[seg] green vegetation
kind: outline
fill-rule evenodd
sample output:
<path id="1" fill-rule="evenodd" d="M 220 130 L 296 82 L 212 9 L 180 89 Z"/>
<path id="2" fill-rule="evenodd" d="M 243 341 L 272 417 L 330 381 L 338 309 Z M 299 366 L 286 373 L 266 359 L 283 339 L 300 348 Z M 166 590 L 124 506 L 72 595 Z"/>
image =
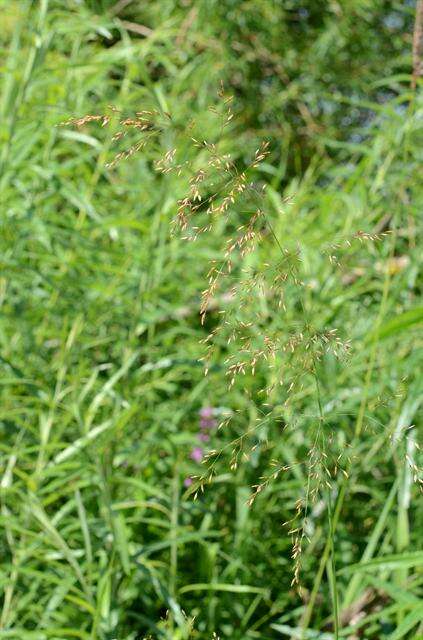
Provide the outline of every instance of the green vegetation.
<path id="1" fill-rule="evenodd" d="M 416 3 L 373 0 L 315 2 L 311 0 L 1 0 L 0 186 L 1 194 L 0 350 L 1 386 L 0 427 L 0 639 L 43 640 L 239 639 L 422 639 L 423 599 L 421 406 L 422 386 L 421 214 L 423 207 L 421 168 L 423 140 L 421 85 L 412 56 Z M 198 172 L 207 165 L 198 212 L 188 214 L 206 225 L 206 196 L 219 205 L 245 169 L 249 187 L 193 243 L 172 223 Z M 221 265 L 227 244 L 257 211 L 253 252 L 233 248 L 231 273 L 221 268 L 202 324 L 199 310 L 210 266 Z M 89 122 L 58 125 L 88 115 L 110 115 L 110 122 Z M 112 160 L 142 139 L 147 144 L 116 165 Z M 209 373 L 204 375 L 205 338 L 212 334 Z M 263 156 L 250 168 L 258 148 Z M 218 163 L 229 154 L 228 169 Z"/>

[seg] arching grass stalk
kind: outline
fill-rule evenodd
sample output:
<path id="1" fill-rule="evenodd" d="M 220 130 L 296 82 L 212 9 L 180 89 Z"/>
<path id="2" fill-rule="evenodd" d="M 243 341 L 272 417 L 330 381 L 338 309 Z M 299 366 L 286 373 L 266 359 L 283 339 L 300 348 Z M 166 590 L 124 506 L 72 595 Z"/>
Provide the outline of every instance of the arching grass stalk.
<path id="1" fill-rule="evenodd" d="M 200 315 L 202 324 L 223 280 L 227 281 L 232 297 L 240 292 L 233 282 L 232 267 L 238 265 L 253 251 L 264 234 L 263 227 L 267 228 L 286 264 L 271 284 L 271 291 L 279 296 L 278 308 L 284 308 L 282 285 L 289 277 L 298 292 L 303 284 L 297 276 L 297 264 L 291 261 L 292 255 L 281 243 L 263 207 L 263 194 L 250 179 L 250 175 L 268 155 L 268 143 L 262 143 L 256 151 L 252 160 L 241 171 L 229 154 L 220 152 L 216 142 L 209 142 L 192 137 L 192 128 L 179 133 L 195 152 L 194 157 L 179 157 L 177 139 L 174 146 L 155 162 L 155 169 L 164 175 L 172 173 L 178 177 L 187 175 L 185 196 L 177 200 L 178 207 L 174 227 L 183 233 L 182 239 L 194 241 L 201 235 L 210 231 L 215 224 L 233 225 L 233 209 L 238 210 L 243 223 L 234 230 L 221 248 L 223 259 L 212 261 L 207 277 L 208 286 L 202 293 Z M 297 379 L 305 373 L 311 376 L 316 387 L 318 421 L 310 451 L 305 495 L 297 502 L 296 513 L 290 522 L 296 522 L 289 533 L 293 536 L 294 584 L 299 585 L 300 560 L 311 501 L 321 492 L 326 496 L 328 527 L 328 535 L 311 594 L 302 619 L 303 635 L 309 626 L 325 568 L 327 569 L 331 592 L 335 638 L 339 637 L 339 602 L 334 553 L 336 531 L 346 491 L 352 460 L 347 463 L 337 500 L 333 509 L 331 492 L 333 475 L 326 462 L 325 422 L 318 371 L 318 364 L 326 349 L 322 344 L 335 340 L 333 351 L 336 356 L 341 343 L 331 331 L 323 335 L 313 329 L 304 297 L 301 293 L 297 298 L 303 321 L 303 330 L 291 335 L 283 341 L 278 328 L 256 345 L 248 327 L 261 320 L 257 315 L 235 318 L 221 316 L 220 322 L 202 342 L 207 345 L 204 361 L 206 373 L 210 363 L 211 346 L 222 327 L 231 327 L 228 342 L 238 340 L 239 350 L 225 360 L 230 389 L 237 375 L 243 374 L 249 366 L 253 376 L 258 362 L 276 358 L 277 353 L 293 353 L 301 347 L 301 361 L 293 361 L 298 365 L 287 391 L 288 395 Z M 117 154 L 109 166 L 113 167 L 121 160 L 127 159 L 139 151 L 149 142 L 160 139 L 162 132 L 173 126 L 171 117 L 154 110 L 136 112 L 136 118 L 126 118 L 119 113 L 91 115 L 69 120 L 65 123 L 79 127 L 93 121 L 105 126 L 118 116 L 120 128 L 112 138 L 116 140 L 124 139 L 128 131 L 135 131 L 139 137 L 136 142 Z M 378 339 L 376 330 L 373 340 L 363 394 L 354 430 L 353 448 L 358 441 L 362 430 L 372 376 L 376 359 Z M 223 126 L 228 126 L 232 119 L 231 98 L 220 94 L 222 101 L 220 118 Z M 241 298 L 255 289 L 260 294 L 262 283 L 252 275 L 249 280 L 241 281 Z M 268 483 L 281 472 L 291 467 L 283 466 L 255 486 L 249 505 Z M 390 274 L 387 272 L 376 327 L 380 326 L 389 290 Z M 195 497 L 204 484 L 211 481 L 214 472 L 210 470 L 204 477 L 196 476 L 191 490 Z M 359 230 L 353 237 L 363 240 L 378 240 L 385 234 L 369 234 Z M 177 557 L 175 551 L 172 558 L 174 589 L 176 577 Z M 271 266 L 262 261 L 263 274 Z M 240 308 L 248 311 L 250 305 L 241 303 Z M 210 451 L 206 461 L 219 452 Z M 236 455 L 230 468 L 236 469 Z M 287 384 L 280 373 L 279 382 Z M 273 387 L 260 390 L 267 393 Z M 245 360 L 245 354 L 249 355 L 251 361 Z M 347 237 L 345 246 L 351 246 Z M 334 256 L 329 256 L 332 265 Z"/>

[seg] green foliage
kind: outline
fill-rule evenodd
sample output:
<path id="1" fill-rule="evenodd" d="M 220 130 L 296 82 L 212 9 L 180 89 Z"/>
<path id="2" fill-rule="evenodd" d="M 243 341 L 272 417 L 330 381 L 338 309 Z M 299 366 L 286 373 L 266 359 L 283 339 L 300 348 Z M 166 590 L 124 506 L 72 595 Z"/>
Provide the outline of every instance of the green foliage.
<path id="1" fill-rule="evenodd" d="M 417 638 L 421 632 L 422 587 L 421 418 L 421 249 L 418 244 L 423 198 L 420 175 L 422 139 L 421 89 L 410 91 L 413 2 L 313 2 L 248 0 L 131 2 L 110 0 L 1 1 L 1 187 L 0 362 L 1 371 L 0 446 L 0 638 L 134 640 L 148 636 L 171 639 L 204 638 L 335 638 L 334 603 L 339 605 L 339 637 Z M 170 232 L 179 201 L 186 193 L 189 172 L 158 174 L 154 165 L 172 146 L 197 169 L 206 154 L 193 148 L 185 134 L 190 124 L 195 135 L 216 143 L 241 171 L 264 139 L 270 142 L 270 155 L 251 172 L 254 182 L 267 185 L 261 205 L 298 281 L 287 280 L 283 310 L 257 288 L 240 298 L 228 299 L 224 286 L 202 326 L 198 312 L 210 261 L 221 259 L 226 239 L 244 220 L 245 212 L 237 204 L 229 219 L 191 243 Z M 280 387 L 281 369 L 261 363 L 228 389 L 225 360 L 239 356 L 239 346 L 218 333 L 209 374 L 204 376 L 202 340 L 218 325 L 222 309 L 234 320 L 253 319 L 254 340 L 276 335 L 284 344 L 304 330 L 321 338 L 329 328 L 352 347 L 346 355 L 323 354 L 314 368 L 300 370 L 307 353 L 277 355 L 289 367 Z M 115 143 L 116 126 L 58 127 L 69 118 L 108 113 L 110 104 L 131 118 L 136 111 L 153 109 L 170 122 L 140 152 L 110 169 L 105 165 L 137 139 L 136 132 Z M 213 435 L 209 446 L 218 452 L 211 483 L 194 502 L 183 480 L 204 471 L 189 455 L 197 443 L 199 409 L 210 405 L 232 420 Z M 266 262 L 277 272 L 282 258 L 272 233 L 266 233 L 254 253 L 237 257 L 228 288 L 246 272 L 262 274 Z M 295 567 L 287 522 L 297 522 L 299 505 L 306 508 L 299 571 L 301 590 L 291 584 Z M 234 118 L 223 131 L 211 106 L 220 112 L 219 83 L 234 97 Z M 328 488 L 320 479 L 314 502 L 310 498 L 313 450 L 318 451 L 320 472 L 328 467 Z M 246 506 L 254 485 L 263 484 L 251 508 Z M 285 470 L 272 480 L 276 464 Z"/>

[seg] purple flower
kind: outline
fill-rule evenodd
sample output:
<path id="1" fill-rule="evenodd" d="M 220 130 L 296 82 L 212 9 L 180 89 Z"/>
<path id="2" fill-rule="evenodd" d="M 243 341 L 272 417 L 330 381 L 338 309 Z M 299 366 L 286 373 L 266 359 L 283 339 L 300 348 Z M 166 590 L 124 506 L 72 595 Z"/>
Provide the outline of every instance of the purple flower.
<path id="1" fill-rule="evenodd" d="M 198 463 L 202 462 L 203 456 L 203 449 L 200 447 L 194 447 L 192 450 L 190 455 L 191 459 Z"/>
<path id="2" fill-rule="evenodd" d="M 208 430 L 213 429 L 218 425 L 214 417 L 213 417 L 215 412 L 214 408 L 210 406 L 206 406 L 199 410 L 199 414 L 200 418 L 199 425 L 201 430 Z"/>
<path id="3" fill-rule="evenodd" d="M 202 418 L 200 421 L 200 428 L 203 430 L 207 430 L 212 429 L 216 427 L 216 420 L 212 418 L 208 419 Z"/>
<path id="4" fill-rule="evenodd" d="M 199 419 L 197 439 L 202 445 L 210 441 L 210 436 L 209 431 L 217 427 L 217 420 L 214 418 L 215 410 L 212 406 L 205 406 L 198 411 Z M 203 446 L 196 446 L 191 449 L 190 456 L 191 460 L 198 464 L 203 461 L 205 453 Z M 193 482 L 192 478 L 188 477 L 184 481 L 184 486 L 189 487 Z"/>
<path id="5" fill-rule="evenodd" d="M 214 411 L 212 407 L 211 406 L 207 406 L 200 409 L 199 414 L 201 418 L 209 419 L 212 418 Z"/>

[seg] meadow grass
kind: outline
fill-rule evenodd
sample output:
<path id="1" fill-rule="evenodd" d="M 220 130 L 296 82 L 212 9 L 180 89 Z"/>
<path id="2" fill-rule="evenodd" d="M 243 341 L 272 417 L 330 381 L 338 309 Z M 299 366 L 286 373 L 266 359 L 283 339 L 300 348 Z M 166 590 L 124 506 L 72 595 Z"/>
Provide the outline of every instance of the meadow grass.
<path id="1" fill-rule="evenodd" d="M 0 296 L 1 433 L 0 458 L 1 587 L 0 638 L 37 640 L 74 638 L 110 640 L 210 638 L 256 639 L 420 638 L 423 631 L 421 457 L 421 246 L 421 88 L 412 86 L 412 36 L 414 6 L 380 2 L 344 8 L 333 2 L 322 10 L 262 2 L 161 3 L 22 1 L 0 2 L 4 25 L 1 41 L 1 261 Z M 179 208 L 212 156 L 230 158 L 229 181 L 245 169 L 253 186 L 193 242 L 184 240 L 174 223 Z M 259 207 L 252 252 L 239 243 L 231 251 L 232 263 L 211 291 L 206 277 Z M 154 113 L 154 126 L 145 129 L 146 144 L 115 165 L 116 154 L 132 148 L 141 137 L 136 126 L 119 139 L 120 121 L 142 111 Z M 209 197 L 223 182 L 219 203 L 230 191 L 214 165 L 202 186 Z M 111 115 L 106 127 L 98 121 L 60 125 L 88 114 Z M 201 422 L 209 410 L 222 427 L 204 432 Z M 169 160 L 174 147 L 182 170 L 162 171 Z M 198 433 L 211 437 L 201 444 L 207 459 L 200 464 Z M 256 165 L 253 157 L 264 141 L 270 144 Z M 362 38 L 353 32 L 359 19 Z"/>

